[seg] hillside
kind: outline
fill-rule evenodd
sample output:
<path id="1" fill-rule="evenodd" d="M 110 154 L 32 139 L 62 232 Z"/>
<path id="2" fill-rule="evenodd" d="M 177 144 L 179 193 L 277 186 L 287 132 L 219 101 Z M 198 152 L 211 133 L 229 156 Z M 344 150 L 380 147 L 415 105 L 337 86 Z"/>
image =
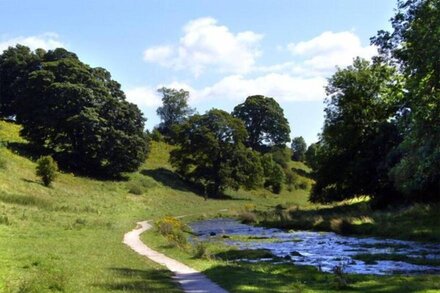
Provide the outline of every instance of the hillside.
<path id="1" fill-rule="evenodd" d="M 26 143 L 19 135 L 20 126 L 0 120 L 1 161 L 0 180 L 0 284 L 0 291 L 13 292 L 40 292 L 48 290 L 57 290 L 71 292 L 102 292 L 112 290 L 168 292 L 178 291 L 168 272 L 131 251 L 121 243 L 123 234 L 132 229 L 137 221 L 156 218 L 166 215 L 176 215 L 192 213 L 209 214 L 225 208 L 239 210 L 250 204 L 262 208 L 271 208 L 280 203 L 300 204 L 307 204 L 307 195 L 305 191 L 284 192 L 276 197 L 263 190 L 248 192 L 230 192 L 231 200 L 205 200 L 194 192 L 171 172 L 168 162 L 169 146 L 163 143 L 153 143 L 149 159 L 136 173 L 128 175 L 127 181 L 101 181 L 61 173 L 51 188 L 44 187 L 35 175 L 35 162 L 30 158 L 25 156 Z M 132 194 L 134 187 L 141 195 Z"/>

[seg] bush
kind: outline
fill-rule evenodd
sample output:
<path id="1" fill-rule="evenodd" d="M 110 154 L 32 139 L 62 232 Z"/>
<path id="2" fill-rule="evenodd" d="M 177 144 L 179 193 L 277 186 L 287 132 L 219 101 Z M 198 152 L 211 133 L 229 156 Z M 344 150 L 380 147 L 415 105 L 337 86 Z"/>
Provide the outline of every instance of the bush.
<path id="1" fill-rule="evenodd" d="M 154 141 L 158 142 L 162 142 L 164 141 L 164 137 L 162 133 L 156 128 L 154 128 L 150 134 L 150 138 Z"/>
<path id="2" fill-rule="evenodd" d="M 185 224 L 179 220 L 173 217 L 167 216 L 156 221 L 155 226 L 157 231 L 163 236 L 167 238 L 170 243 L 184 249 L 186 249 L 188 245 L 188 242 L 184 232 L 188 228 Z"/>
<path id="3" fill-rule="evenodd" d="M 212 257 L 207 248 L 207 246 L 205 242 L 196 242 L 194 246 L 193 247 L 194 252 L 193 253 L 193 257 L 197 259 L 211 259 Z"/>
<path id="4" fill-rule="evenodd" d="M 128 192 L 132 194 L 138 195 L 142 195 L 145 191 L 156 186 L 158 184 L 150 178 L 148 177 L 141 177 L 129 181 L 127 184 Z"/>
<path id="5" fill-rule="evenodd" d="M 37 164 L 36 173 L 37 176 L 41 177 L 42 181 L 45 186 L 49 186 L 57 176 L 58 166 L 56 162 L 52 157 L 48 156 L 44 156 L 37 160 Z"/>
<path id="6" fill-rule="evenodd" d="M 128 192 L 135 195 L 142 195 L 143 193 L 143 189 L 141 185 L 137 182 L 130 181 L 127 185 L 128 185 Z"/>

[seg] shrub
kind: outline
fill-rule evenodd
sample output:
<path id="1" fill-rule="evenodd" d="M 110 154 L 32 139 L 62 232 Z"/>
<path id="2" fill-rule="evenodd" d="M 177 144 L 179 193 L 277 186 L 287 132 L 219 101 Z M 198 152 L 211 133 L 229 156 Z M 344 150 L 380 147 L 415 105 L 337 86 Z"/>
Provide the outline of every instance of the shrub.
<path id="1" fill-rule="evenodd" d="M 194 246 L 193 247 L 193 257 L 197 259 L 211 259 L 212 257 L 207 248 L 207 246 L 205 242 L 196 242 Z"/>
<path id="2" fill-rule="evenodd" d="M 135 195 L 142 195 L 143 193 L 143 189 L 141 185 L 137 182 L 130 181 L 127 185 L 128 185 L 128 192 Z"/>
<path id="3" fill-rule="evenodd" d="M 150 134 L 150 138 L 154 141 L 158 142 L 162 142 L 164 141 L 164 137 L 162 133 L 156 128 L 154 128 Z"/>
<path id="4" fill-rule="evenodd" d="M 185 224 L 179 220 L 173 217 L 167 216 L 156 221 L 155 226 L 157 231 L 163 236 L 167 238 L 170 243 L 179 247 L 185 249 L 187 248 L 188 242 L 184 232 L 188 228 Z"/>
<path id="5" fill-rule="evenodd" d="M 42 181 L 45 186 L 49 186 L 57 176 L 58 166 L 56 162 L 52 157 L 48 156 L 44 156 L 37 160 L 37 164 L 36 173 L 37 176 L 41 177 Z"/>

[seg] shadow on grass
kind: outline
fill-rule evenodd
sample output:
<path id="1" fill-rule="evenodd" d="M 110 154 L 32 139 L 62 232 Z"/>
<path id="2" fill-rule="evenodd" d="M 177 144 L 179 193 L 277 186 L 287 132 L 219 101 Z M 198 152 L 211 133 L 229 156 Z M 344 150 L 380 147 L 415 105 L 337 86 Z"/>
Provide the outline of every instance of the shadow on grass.
<path id="1" fill-rule="evenodd" d="M 29 143 L 8 142 L 7 144 L 7 148 L 11 150 L 14 153 L 27 158 L 34 161 L 38 159 L 38 158 L 43 155 L 47 155 L 41 149 L 37 148 Z"/>
<path id="2" fill-rule="evenodd" d="M 155 169 L 145 169 L 140 171 L 141 175 L 149 176 L 155 180 L 161 183 L 165 186 L 169 187 L 173 189 L 185 192 L 194 192 L 201 195 L 199 190 L 195 187 L 190 185 L 186 182 L 181 179 L 177 174 L 165 168 L 160 167 Z"/>
<path id="3" fill-rule="evenodd" d="M 112 281 L 104 284 L 95 284 L 96 286 L 104 288 L 111 291 L 115 290 L 127 292 L 182 292 L 178 289 L 178 285 L 173 282 L 170 272 L 164 269 L 154 269 L 146 270 L 126 268 L 109 268 L 114 274 Z"/>
<path id="4" fill-rule="evenodd" d="M 211 268 L 203 272 L 212 280 L 231 292 L 340 292 L 420 292 L 426 290 L 435 290 L 440 288 L 440 276 L 427 275 L 413 276 L 409 277 L 396 275 L 390 276 L 358 275 L 354 275 L 344 274 L 340 276 L 333 274 L 319 272 L 316 268 L 308 266 L 297 266 L 290 264 L 284 264 L 276 265 L 268 263 L 251 264 L 247 263 L 238 263 L 240 264 L 219 265 Z"/>
<path id="5" fill-rule="evenodd" d="M 192 192 L 200 196 L 204 196 L 202 188 L 194 184 L 185 181 L 175 173 L 168 169 L 160 167 L 155 169 L 145 169 L 140 171 L 141 174 L 152 178 L 156 181 L 172 189 L 184 192 Z M 226 194 L 222 194 L 217 196 L 208 196 L 209 199 L 224 200 L 248 200 L 250 199 L 236 198 Z"/>

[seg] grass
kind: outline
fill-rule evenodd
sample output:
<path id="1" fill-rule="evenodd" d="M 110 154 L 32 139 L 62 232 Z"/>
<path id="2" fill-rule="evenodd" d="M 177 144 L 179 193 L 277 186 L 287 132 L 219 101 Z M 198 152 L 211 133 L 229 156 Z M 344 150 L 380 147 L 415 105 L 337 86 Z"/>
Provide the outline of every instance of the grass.
<path id="1" fill-rule="evenodd" d="M 307 207 L 298 205 L 280 205 L 270 211 L 266 210 L 262 210 L 256 214 L 258 222 L 266 226 L 289 229 L 304 230 L 331 231 L 341 234 L 357 235 L 364 236 L 375 236 L 408 240 L 440 242 L 440 218 L 439 214 L 440 206 L 437 204 L 416 204 L 409 207 L 393 208 L 386 210 L 372 210 L 369 205 L 367 198 L 363 200 L 349 201 L 330 206 L 311 206 Z"/>
<path id="2" fill-rule="evenodd" d="M 284 191 L 276 196 L 264 190 L 246 191 L 229 191 L 225 199 L 210 199 L 206 201 L 173 173 L 168 161 L 171 146 L 160 142 L 153 143 L 150 157 L 137 173 L 127 174 L 127 181 L 102 181 L 61 173 L 50 188 L 44 187 L 35 174 L 35 163 L 25 141 L 18 134 L 20 126 L 0 120 L 0 155 L 3 161 L 0 170 L 0 292 L 42 292 L 53 291 L 76 292 L 180 292 L 180 288 L 172 281 L 170 273 L 163 268 L 136 254 L 122 243 L 123 234 L 134 228 L 136 221 L 148 219 L 156 219 L 169 215 L 189 214 L 191 219 L 218 216 L 224 213 L 236 215 L 244 211 L 251 212 L 283 207 L 296 206 L 310 210 L 315 207 L 307 201 L 307 190 Z M 194 258 L 194 251 L 186 251 L 176 246 L 171 246 L 165 237 L 150 231 L 141 237 L 150 245 L 200 270 L 232 292 L 295 292 L 295 290 L 322 291 L 333 288 L 334 276 L 320 273 L 314 269 L 289 265 L 255 264 L 243 263 L 215 257 L 230 249 L 213 242 L 202 248 L 211 258 Z M 363 288 L 390 291 L 397 288 L 423 290 L 428 288 L 439 289 L 439 278 L 435 276 L 375 278 L 353 276 L 352 288 Z M 138 195 L 129 193 L 131 186 L 139 186 L 142 192 Z"/>

